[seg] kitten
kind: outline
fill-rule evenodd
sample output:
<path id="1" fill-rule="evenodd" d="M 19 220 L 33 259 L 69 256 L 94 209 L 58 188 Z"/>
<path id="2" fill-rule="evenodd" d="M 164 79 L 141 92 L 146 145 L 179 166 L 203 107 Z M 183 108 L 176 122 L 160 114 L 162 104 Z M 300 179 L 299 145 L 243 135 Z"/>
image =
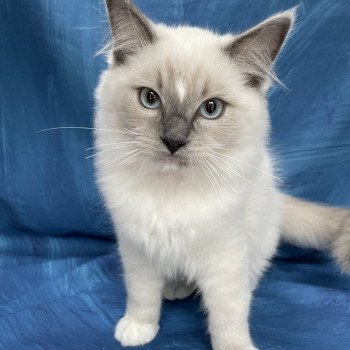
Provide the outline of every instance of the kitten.
<path id="1" fill-rule="evenodd" d="M 350 269 L 350 211 L 305 202 L 283 194 L 276 187 L 272 160 L 268 148 L 269 122 L 266 93 L 274 77 L 271 67 L 293 25 L 294 10 L 279 13 L 239 36 L 228 35 L 220 36 L 210 31 L 186 26 L 169 27 L 151 22 L 129 2 L 121 0 L 106 0 L 113 40 L 108 69 L 103 73 L 97 92 L 97 112 L 95 122 L 95 137 L 98 153 L 96 164 L 98 182 L 116 229 L 128 296 L 126 313 L 116 326 L 115 337 L 124 346 L 135 346 L 148 343 L 157 335 L 162 297 L 171 299 L 187 297 L 196 288 L 201 295 L 208 314 L 212 346 L 214 350 L 255 349 L 249 333 L 248 316 L 252 293 L 272 257 L 281 238 L 300 245 L 318 248 L 330 248 L 337 262 L 345 269 Z"/>

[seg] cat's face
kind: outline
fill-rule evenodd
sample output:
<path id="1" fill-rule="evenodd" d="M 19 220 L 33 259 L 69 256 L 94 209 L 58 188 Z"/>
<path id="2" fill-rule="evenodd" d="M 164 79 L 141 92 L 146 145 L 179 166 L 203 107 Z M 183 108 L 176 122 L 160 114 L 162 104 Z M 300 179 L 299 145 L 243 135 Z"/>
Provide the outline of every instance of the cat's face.
<path id="1" fill-rule="evenodd" d="M 219 36 L 209 31 L 188 27 L 169 28 L 162 25 L 154 25 L 134 8 L 122 1 L 110 1 L 108 6 L 115 43 L 110 67 L 104 75 L 98 94 L 99 105 L 104 111 L 104 120 L 97 125 L 109 130 L 114 129 L 118 133 L 106 135 L 106 143 L 123 142 L 126 147 L 121 149 L 133 157 L 128 161 L 139 162 L 146 159 L 156 165 L 159 170 L 175 170 L 197 166 L 214 171 L 224 165 L 220 156 L 223 152 L 238 151 L 264 145 L 268 129 L 268 116 L 266 108 L 265 92 L 268 81 L 268 70 L 282 44 L 291 24 L 290 14 L 272 19 L 272 25 L 263 24 L 266 28 L 258 28 L 236 38 L 229 36 Z M 255 38 L 266 36 L 266 31 L 268 36 L 253 47 Z M 271 52 L 266 51 L 271 45 Z M 256 62 L 251 61 L 255 56 Z"/>

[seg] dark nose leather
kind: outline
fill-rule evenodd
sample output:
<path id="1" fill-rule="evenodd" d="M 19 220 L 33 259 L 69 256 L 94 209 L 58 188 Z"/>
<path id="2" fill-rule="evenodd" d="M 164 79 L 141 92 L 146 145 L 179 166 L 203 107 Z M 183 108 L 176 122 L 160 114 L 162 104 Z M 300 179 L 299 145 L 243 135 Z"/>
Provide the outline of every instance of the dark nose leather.
<path id="1" fill-rule="evenodd" d="M 165 138 L 161 138 L 163 142 L 166 146 L 167 147 L 171 154 L 173 154 L 178 151 L 181 147 L 185 146 L 187 142 L 176 140 Z"/>

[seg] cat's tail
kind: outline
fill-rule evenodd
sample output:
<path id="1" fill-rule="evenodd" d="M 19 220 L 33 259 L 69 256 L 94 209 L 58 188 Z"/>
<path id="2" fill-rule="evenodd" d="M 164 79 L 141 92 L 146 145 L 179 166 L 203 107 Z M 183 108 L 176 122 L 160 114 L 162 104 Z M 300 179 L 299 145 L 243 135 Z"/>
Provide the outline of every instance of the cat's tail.
<path id="1" fill-rule="evenodd" d="M 296 245 L 320 249 L 324 249 L 329 248 L 334 258 L 343 271 L 350 273 L 350 210 L 323 205 L 305 201 L 283 194 L 282 195 L 282 238 Z"/>

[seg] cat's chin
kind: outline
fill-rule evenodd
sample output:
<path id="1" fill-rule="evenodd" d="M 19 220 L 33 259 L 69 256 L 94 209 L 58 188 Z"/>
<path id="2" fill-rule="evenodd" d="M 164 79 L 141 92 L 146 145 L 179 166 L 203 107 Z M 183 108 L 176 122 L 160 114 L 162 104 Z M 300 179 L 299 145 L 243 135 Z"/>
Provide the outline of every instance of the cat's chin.
<path id="1" fill-rule="evenodd" d="M 166 173 L 176 173 L 183 169 L 183 168 L 188 166 L 188 162 L 183 158 L 178 157 L 174 156 L 167 155 L 159 158 L 156 162 L 157 170 Z"/>

